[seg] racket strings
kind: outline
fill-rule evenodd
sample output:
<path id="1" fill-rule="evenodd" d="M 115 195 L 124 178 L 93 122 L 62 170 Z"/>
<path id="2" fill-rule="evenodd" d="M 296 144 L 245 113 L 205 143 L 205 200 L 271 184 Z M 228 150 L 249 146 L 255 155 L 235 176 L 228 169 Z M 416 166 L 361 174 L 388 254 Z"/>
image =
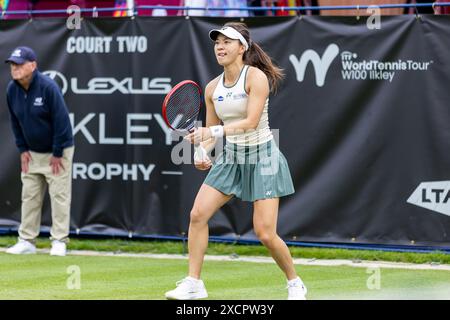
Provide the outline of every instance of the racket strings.
<path id="1" fill-rule="evenodd" d="M 176 129 L 189 130 L 193 128 L 195 124 L 196 119 L 200 109 L 201 101 L 201 96 L 198 88 L 194 85 L 190 84 L 187 84 L 182 86 L 171 95 L 167 103 L 167 117 L 172 127 Z"/>

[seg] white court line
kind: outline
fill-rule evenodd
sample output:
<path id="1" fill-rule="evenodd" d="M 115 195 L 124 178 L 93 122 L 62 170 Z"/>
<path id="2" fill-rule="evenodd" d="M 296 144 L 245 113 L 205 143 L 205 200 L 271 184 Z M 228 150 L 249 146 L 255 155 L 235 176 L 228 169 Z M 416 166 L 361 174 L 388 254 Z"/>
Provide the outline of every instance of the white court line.
<path id="1" fill-rule="evenodd" d="M 327 260 L 323 259 L 301 259 L 293 259 L 295 265 L 314 266 L 344 266 L 366 268 L 375 268 L 373 267 L 385 268 L 419 270 L 439 270 L 450 271 L 450 265 L 446 264 L 421 264 L 405 263 L 381 261 L 358 261 L 331 259 Z M 187 255 L 175 254 L 159 254 L 125 253 L 104 252 L 81 250 L 68 250 L 68 256 L 89 256 L 112 257 L 150 258 L 153 259 L 177 259 L 186 260 L 188 259 Z M 273 259 L 269 257 L 241 256 L 206 255 L 204 260 L 213 261 L 251 262 L 254 263 L 275 263 Z M 38 253 L 48 254 L 50 250 L 46 249 L 37 249 Z M 5 252 L 6 248 L 0 248 L 0 252 Z"/>

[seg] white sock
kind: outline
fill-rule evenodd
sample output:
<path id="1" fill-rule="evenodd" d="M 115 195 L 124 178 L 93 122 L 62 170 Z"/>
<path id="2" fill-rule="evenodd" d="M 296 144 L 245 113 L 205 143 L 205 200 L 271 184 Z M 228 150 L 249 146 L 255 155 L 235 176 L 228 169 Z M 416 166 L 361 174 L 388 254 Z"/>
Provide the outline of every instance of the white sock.
<path id="1" fill-rule="evenodd" d="M 297 276 L 297 278 L 290 280 L 287 281 L 288 285 L 293 285 L 299 283 L 297 282 L 302 283 L 303 283 L 301 279 Z"/>
<path id="2" fill-rule="evenodd" d="M 186 278 L 188 279 L 195 282 L 199 282 L 200 280 L 201 279 L 197 279 L 193 277 L 189 276 Z"/>

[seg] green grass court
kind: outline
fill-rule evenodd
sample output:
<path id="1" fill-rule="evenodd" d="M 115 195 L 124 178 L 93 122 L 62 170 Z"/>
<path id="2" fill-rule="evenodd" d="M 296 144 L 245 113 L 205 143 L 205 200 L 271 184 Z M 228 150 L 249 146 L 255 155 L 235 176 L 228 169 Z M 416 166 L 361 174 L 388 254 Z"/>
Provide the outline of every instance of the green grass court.
<path id="1" fill-rule="evenodd" d="M 29 256 L 14 256 L 0 253 L 0 299 L 164 299 L 164 293 L 174 288 L 175 283 L 187 274 L 187 260 L 117 257 L 81 256 L 52 257 L 46 254 L 40 254 Z M 297 266 L 297 270 L 308 287 L 308 299 L 450 299 L 450 271 L 430 270 L 380 269 L 379 288 L 374 287 L 373 275 L 366 268 L 342 266 L 337 267 L 309 266 Z M 205 261 L 203 276 L 209 295 L 209 299 L 285 299 L 287 295 L 284 276 L 274 263 L 257 263 L 234 261 Z M 138 252 L 150 252 L 181 253 L 182 243 L 163 243 L 117 240 L 73 240 L 68 249 L 91 249 L 116 251 L 134 251 L 126 248 L 126 244 Z M 235 246 L 211 244 L 208 254 L 226 254 L 230 252 L 253 255 L 264 255 L 265 249 L 259 246 Z M 320 250 L 324 250 L 321 258 L 337 258 L 347 258 L 345 254 L 363 258 L 365 254 L 357 251 L 321 249 L 307 250 L 303 248 L 290 248 L 294 251 L 303 251 L 305 256 L 314 254 L 317 258 Z M 440 253 L 433 254 L 409 254 L 409 259 L 439 260 Z M 0 237 L 0 247 L 4 248 L 15 241 L 15 237 Z M 74 283 L 73 265 L 79 271 L 80 289 L 73 289 Z M 45 240 L 40 240 L 38 247 L 47 247 L 49 243 Z M 385 253 L 379 253 L 375 258 L 381 259 Z M 376 255 L 375 251 L 367 254 Z M 444 254 L 443 259 L 449 256 Z"/>
<path id="2" fill-rule="evenodd" d="M 176 281 L 185 276 L 187 268 L 187 260 L 166 260 L 143 258 L 103 257 L 82 257 L 78 256 L 52 257 L 42 254 L 31 256 L 12 256 L 0 252 L 0 299 L 164 299 L 164 292 L 173 288 Z M 367 289 L 367 281 L 370 276 L 365 268 L 345 267 L 328 267 L 298 266 L 297 268 L 309 289 L 308 299 L 450 299 L 450 272 L 429 270 L 423 271 L 391 269 L 380 269 L 380 289 Z M 285 299 L 287 294 L 282 273 L 275 264 L 235 262 L 226 262 L 206 261 L 203 276 L 211 299 Z M 72 273 L 68 271 L 71 266 L 77 266 L 80 271 L 80 289 L 73 289 Z"/>

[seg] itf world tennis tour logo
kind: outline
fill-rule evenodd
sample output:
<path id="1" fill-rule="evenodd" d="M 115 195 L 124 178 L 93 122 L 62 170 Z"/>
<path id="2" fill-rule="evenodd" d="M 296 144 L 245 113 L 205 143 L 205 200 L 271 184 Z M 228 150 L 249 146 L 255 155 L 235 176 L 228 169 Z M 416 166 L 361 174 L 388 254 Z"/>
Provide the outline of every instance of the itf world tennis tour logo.
<path id="1" fill-rule="evenodd" d="M 359 54 L 346 50 L 341 52 L 338 44 L 332 43 L 325 50 L 321 57 L 318 52 L 312 49 L 308 49 L 302 53 L 299 58 L 293 54 L 289 55 L 289 59 L 294 68 L 298 82 L 303 82 L 310 61 L 314 70 L 316 86 L 323 87 L 330 67 L 337 57 L 340 55 L 341 60 L 340 71 L 342 80 L 379 80 L 392 82 L 397 72 L 406 71 L 424 72 L 428 70 L 433 61 L 417 61 L 406 58 L 393 61 L 385 61 L 361 58 Z"/>

